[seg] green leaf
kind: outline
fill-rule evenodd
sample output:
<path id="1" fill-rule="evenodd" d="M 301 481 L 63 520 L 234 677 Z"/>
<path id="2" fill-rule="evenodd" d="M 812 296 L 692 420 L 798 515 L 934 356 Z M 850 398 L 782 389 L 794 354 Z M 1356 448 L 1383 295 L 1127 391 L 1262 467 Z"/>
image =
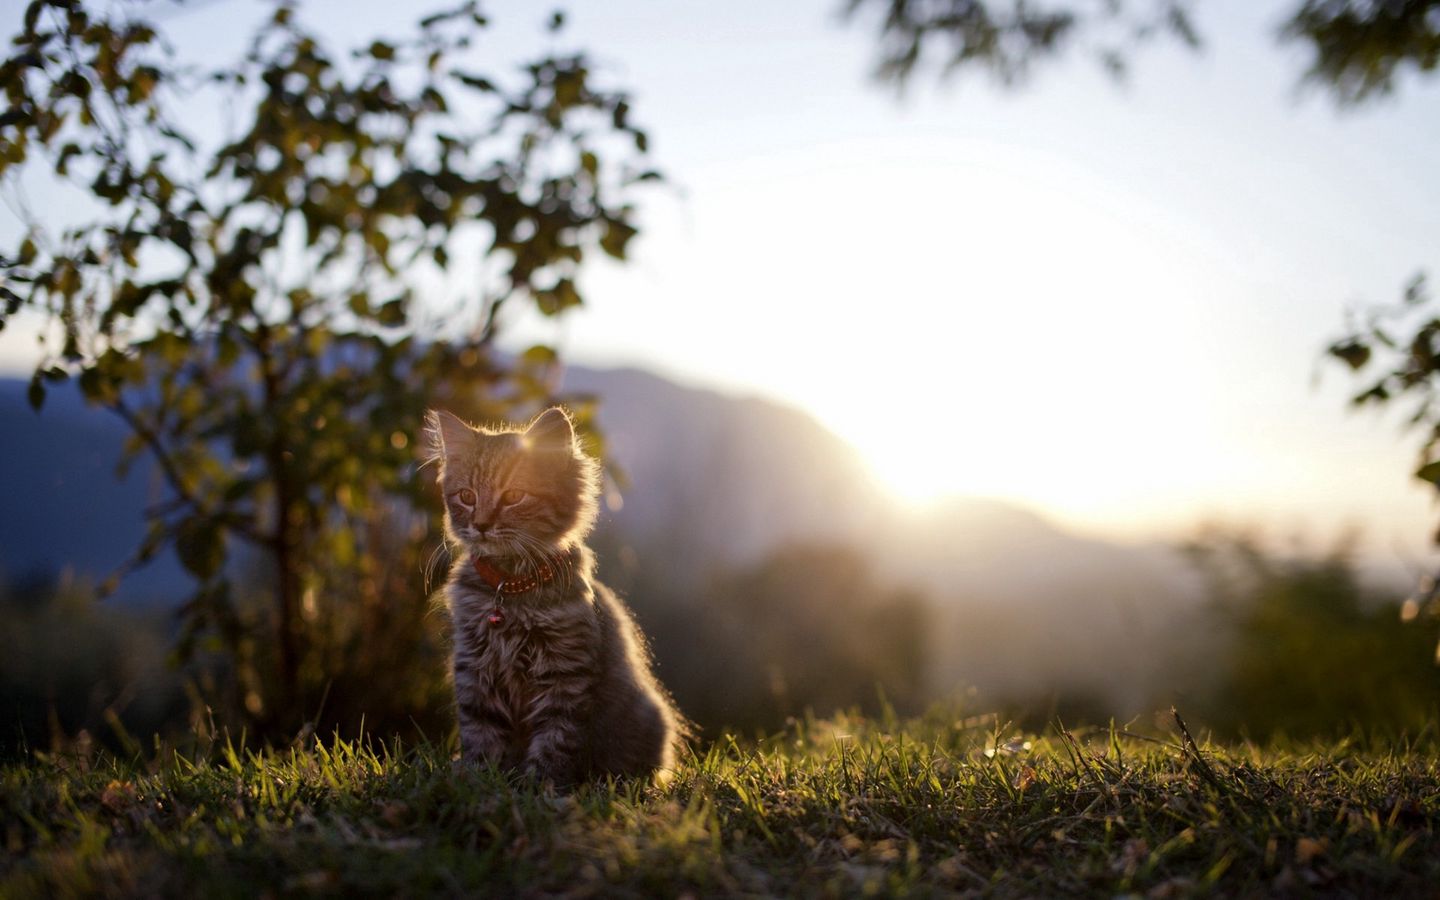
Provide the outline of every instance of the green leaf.
<path id="1" fill-rule="evenodd" d="M 1430 482 L 1440 488 L 1440 461 L 1435 461 L 1427 464 L 1416 471 L 1415 476 L 1420 479 Z"/>

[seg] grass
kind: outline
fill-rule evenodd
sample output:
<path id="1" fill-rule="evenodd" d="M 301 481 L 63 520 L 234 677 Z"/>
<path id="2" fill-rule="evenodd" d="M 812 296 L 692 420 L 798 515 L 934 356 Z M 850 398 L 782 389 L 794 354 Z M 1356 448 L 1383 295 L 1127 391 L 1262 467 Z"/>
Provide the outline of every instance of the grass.
<path id="1" fill-rule="evenodd" d="M 1150 896 L 1235 895 L 1435 896 L 1440 880 L 1440 754 L 1432 741 L 1389 746 L 1351 741 L 1307 748 L 1197 747 L 1184 735 L 1158 740 L 1105 729 L 1014 738 L 989 720 L 955 721 L 938 713 L 913 722 L 845 717 L 800 725 L 752 746 L 725 739 L 688 761 L 665 788 L 595 783 L 563 796 L 497 772 L 456 769 L 443 745 L 377 747 L 337 739 L 257 754 L 227 748 L 151 761 L 41 757 L 0 771 L 0 897 L 95 895 L 143 896 L 368 895 L 834 895 Z"/>

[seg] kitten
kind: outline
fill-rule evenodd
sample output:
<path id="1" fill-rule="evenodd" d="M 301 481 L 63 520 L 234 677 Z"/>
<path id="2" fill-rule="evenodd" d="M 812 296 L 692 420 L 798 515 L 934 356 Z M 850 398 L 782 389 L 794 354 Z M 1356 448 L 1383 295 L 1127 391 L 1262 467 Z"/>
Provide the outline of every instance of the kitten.
<path id="1" fill-rule="evenodd" d="M 463 759 L 526 771 L 562 786 L 594 776 L 669 776 L 684 722 L 652 673 L 644 640 L 623 602 L 594 578 L 594 556 L 583 542 L 597 515 L 599 465 L 579 448 L 570 419 L 562 409 L 551 408 L 522 430 L 474 429 L 450 413 L 431 411 L 428 419 L 445 507 L 445 530 L 455 559 L 445 588 L 452 618 L 454 683 Z"/>

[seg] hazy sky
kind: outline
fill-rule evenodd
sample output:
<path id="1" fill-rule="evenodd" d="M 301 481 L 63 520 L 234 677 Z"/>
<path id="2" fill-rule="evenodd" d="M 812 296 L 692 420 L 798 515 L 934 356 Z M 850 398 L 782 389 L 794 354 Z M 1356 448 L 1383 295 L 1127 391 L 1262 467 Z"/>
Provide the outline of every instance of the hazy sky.
<path id="1" fill-rule="evenodd" d="M 1349 379 L 1318 356 L 1361 300 L 1393 300 L 1416 269 L 1436 263 L 1440 184 L 1432 149 L 1440 143 L 1440 89 L 1407 84 L 1399 99 L 1342 115 L 1321 94 L 1296 90 L 1304 56 L 1274 42 L 1275 24 L 1291 2 L 1198 2 L 1197 20 L 1208 46 L 1199 56 L 1162 44 L 1140 54 L 1129 86 L 1116 86 L 1083 56 L 1043 69 L 1029 89 L 1002 93 L 979 76 L 940 86 L 922 77 L 903 98 L 870 80 L 872 33 L 868 26 L 841 27 L 837 2 L 607 2 L 574 2 L 563 43 L 585 46 L 635 98 L 633 107 L 675 189 L 650 196 L 632 265 L 595 267 L 584 278 L 591 306 L 558 325 L 520 322 L 516 334 L 557 340 L 574 362 L 648 367 L 688 383 L 766 396 L 807 410 L 863 452 L 881 481 L 919 502 L 954 492 L 1013 499 L 1079 528 L 1128 537 L 1171 537 L 1206 519 L 1245 520 L 1321 538 L 1358 525 L 1379 555 L 1418 561 L 1434 510 L 1425 490 L 1407 480 L 1415 445 L 1396 425 L 1343 410 Z M 337 36 L 368 37 L 420 14 L 413 4 L 332 1 L 306 4 L 305 17 Z M 169 25 L 186 47 L 232 43 L 263 6 L 221 0 L 175 16 Z M 548 4 L 485 3 L 501 27 L 478 51 L 504 57 L 538 46 Z M 0 367 L 23 368 L 30 346 L 18 329 L 0 338 Z M 24 5 L 0 5 L 13 24 Z"/>

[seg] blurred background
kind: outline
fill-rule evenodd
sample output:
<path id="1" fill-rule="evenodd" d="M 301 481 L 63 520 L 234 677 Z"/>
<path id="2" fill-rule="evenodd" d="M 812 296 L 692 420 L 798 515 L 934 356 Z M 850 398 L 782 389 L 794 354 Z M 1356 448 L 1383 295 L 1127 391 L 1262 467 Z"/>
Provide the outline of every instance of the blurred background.
<path id="1" fill-rule="evenodd" d="M 397 3 L 154 2 L 3 4 L 8 109 L 0 129 L 5 314 L 0 363 L 0 753 L 92 740 L 124 749 L 221 730 L 279 742 L 307 729 L 443 737 L 450 728 L 444 614 L 430 599 L 445 567 L 430 474 L 418 468 L 419 415 L 433 404 L 481 421 L 524 417 L 554 401 L 576 410 L 609 471 L 596 546 L 602 577 L 628 599 L 649 636 L 660 676 L 706 735 L 777 730 L 791 717 L 846 708 L 916 712 L 937 701 L 1026 723 L 1143 721 L 1171 704 L 1224 738 L 1413 733 L 1434 726 L 1440 699 L 1433 592 L 1435 311 L 1423 276 L 1440 233 L 1438 5 L 1425 2 L 1013 2 L 573 3 L 561 12 L 518 1 L 417 9 Z"/>

